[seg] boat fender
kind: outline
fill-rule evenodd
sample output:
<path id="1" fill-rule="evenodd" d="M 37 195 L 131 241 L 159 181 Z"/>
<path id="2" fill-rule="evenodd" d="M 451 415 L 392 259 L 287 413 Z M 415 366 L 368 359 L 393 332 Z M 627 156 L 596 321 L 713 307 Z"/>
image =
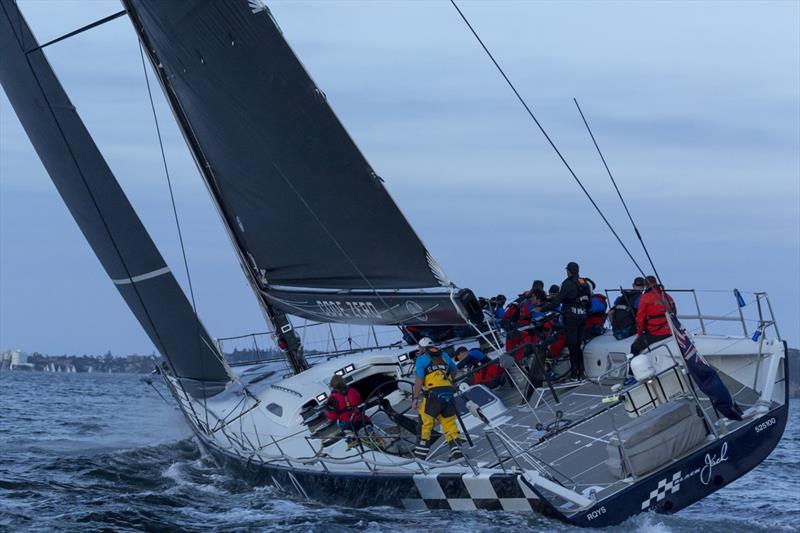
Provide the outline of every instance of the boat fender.
<path id="1" fill-rule="evenodd" d="M 651 377 L 655 374 L 655 369 L 651 357 L 649 353 L 641 353 L 631 359 L 630 364 L 631 370 L 636 380 L 641 382 Z"/>

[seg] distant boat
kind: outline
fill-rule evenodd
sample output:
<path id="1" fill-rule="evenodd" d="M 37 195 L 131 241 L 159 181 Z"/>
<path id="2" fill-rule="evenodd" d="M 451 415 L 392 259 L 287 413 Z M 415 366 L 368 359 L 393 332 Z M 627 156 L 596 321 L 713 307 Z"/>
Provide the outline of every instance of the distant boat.
<path id="1" fill-rule="evenodd" d="M 783 433 L 788 413 L 786 343 L 765 335 L 773 322 L 765 293 L 757 293 L 759 337 L 737 336 L 707 334 L 687 335 L 674 323 L 676 335 L 653 346 L 637 384 L 624 387 L 630 339 L 618 341 L 608 333 L 590 340 L 583 351 L 588 381 L 567 383 L 554 375 L 550 387 L 534 387 L 528 368 L 503 352 L 505 333 L 484 317 L 475 294 L 452 283 L 413 230 L 290 47 L 269 10 L 258 0 L 202 1 L 122 0 L 238 254 L 243 269 L 292 371 L 287 378 L 275 362 L 231 369 L 201 322 L 110 171 L 13 0 L 0 0 L 0 82 L 46 169 L 105 270 L 165 360 L 164 380 L 204 450 L 226 467 L 300 497 L 353 506 L 394 505 L 413 510 L 435 509 L 539 512 L 579 526 L 608 526 L 647 510 L 673 514 L 712 493 L 753 469 L 775 448 Z M 409 407 L 415 347 L 400 343 L 371 349 L 337 350 L 309 362 L 290 316 L 322 323 L 415 327 L 439 334 L 439 345 L 481 346 L 515 378 L 507 389 L 492 389 L 461 380 L 456 399 L 464 458 L 451 461 L 440 434 L 426 459 L 414 458 L 418 417 Z M 347 436 L 325 418 L 329 378 L 336 373 L 360 392 L 366 403 L 354 407 L 373 419 L 376 434 Z M 745 416 L 723 415 L 714 392 L 696 375 L 695 347 L 713 367 Z M 563 365 L 556 354 L 553 369 Z"/>

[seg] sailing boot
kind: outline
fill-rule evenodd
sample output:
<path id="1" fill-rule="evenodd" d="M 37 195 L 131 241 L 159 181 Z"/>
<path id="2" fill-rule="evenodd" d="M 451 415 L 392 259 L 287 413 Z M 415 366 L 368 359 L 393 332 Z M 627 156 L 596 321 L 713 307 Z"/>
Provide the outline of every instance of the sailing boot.
<path id="1" fill-rule="evenodd" d="M 351 431 L 345 431 L 344 433 L 348 450 L 357 447 L 359 443 L 359 440 L 355 433 Z"/>
<path id="2" fill-rule="evenodd" d="M 422 460 L 426 460 L 430 449 L 430 440 L 420 440 L 418 444 L 414 447 L 414 456 L 418 459 Z"/>
<path id="3" fill-rule="evenodd" d="M 464 458 L 463 452 L 462 452 L 460 440 L 455 439 L 449 443 L 450 448 L 449 455 L 449 462 L 463 460 Z"/>

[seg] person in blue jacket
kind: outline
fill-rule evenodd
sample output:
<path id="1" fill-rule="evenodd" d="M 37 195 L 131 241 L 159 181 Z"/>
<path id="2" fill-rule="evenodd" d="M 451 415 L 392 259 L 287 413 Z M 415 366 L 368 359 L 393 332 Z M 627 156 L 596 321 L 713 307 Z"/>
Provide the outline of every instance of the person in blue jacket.
<path id="1" fill-rule="evenodd" d="M 431 339 L 426 337 L 418 341 L 419 353 L 416 359 L 415 370 L 415 383 L 412 390 L 412 409 L 418 409 L 421 425 L 420 440 L 414 450 L 415 457 L 425 460 L 430 450 L 432 432 L 438 420 L 450 449 L 450 461 L 462 459 L 463 455 L 460 445 L 460 436 L 457 425 L 457 409 L 455 403 L 456 388 L 453 381 L 457 370 L 456 365 L 447 353 L 439 350 L 433 343 Z"/>
<path id="2" fill-rule="evenodd" d="M 477 348 L 469 349 L 463 346 L 461 346 L 455 350 L 454 354 L 456 365 L 459 370 L 465 369 L 469 371 L 485 363 L 488 359 L 488 358 L 483 351 Z"/>
<path id="3" fill-rule="evenodd" d="M 494 299 L 494 304 L 493 313 L 497 320 L 502 320 L 505 312 L 505 305 L 507 300 L 505 296 L 499 293 Z"/>

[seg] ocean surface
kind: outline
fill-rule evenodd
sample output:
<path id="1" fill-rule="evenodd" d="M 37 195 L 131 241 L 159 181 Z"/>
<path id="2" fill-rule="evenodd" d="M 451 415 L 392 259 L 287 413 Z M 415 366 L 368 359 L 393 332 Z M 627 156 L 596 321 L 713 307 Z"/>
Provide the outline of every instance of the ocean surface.
<path id="1" fill-rule="evenodd" d="M 268 487 L 252 487 L 215 466 L 202 456 L 180 414 L 138 376 L 118 375 L 0 372 L 0 531 L 279 531 L 360 532 L 407 531 L 581 531 L 553 520 L 527 514 L 427 512 L 413 513 L 385 507 L 358 509 L 325 506 L 289 498 Z M 797 414 L 800 403 L 794 399 L 789 424 L 780 446 L 755 470 L 692 507 L 672 516 L 649 514 L 634 517 L 615 530 L 650 532 L 717 532 L 800 531 L 800 421 Z"/>

